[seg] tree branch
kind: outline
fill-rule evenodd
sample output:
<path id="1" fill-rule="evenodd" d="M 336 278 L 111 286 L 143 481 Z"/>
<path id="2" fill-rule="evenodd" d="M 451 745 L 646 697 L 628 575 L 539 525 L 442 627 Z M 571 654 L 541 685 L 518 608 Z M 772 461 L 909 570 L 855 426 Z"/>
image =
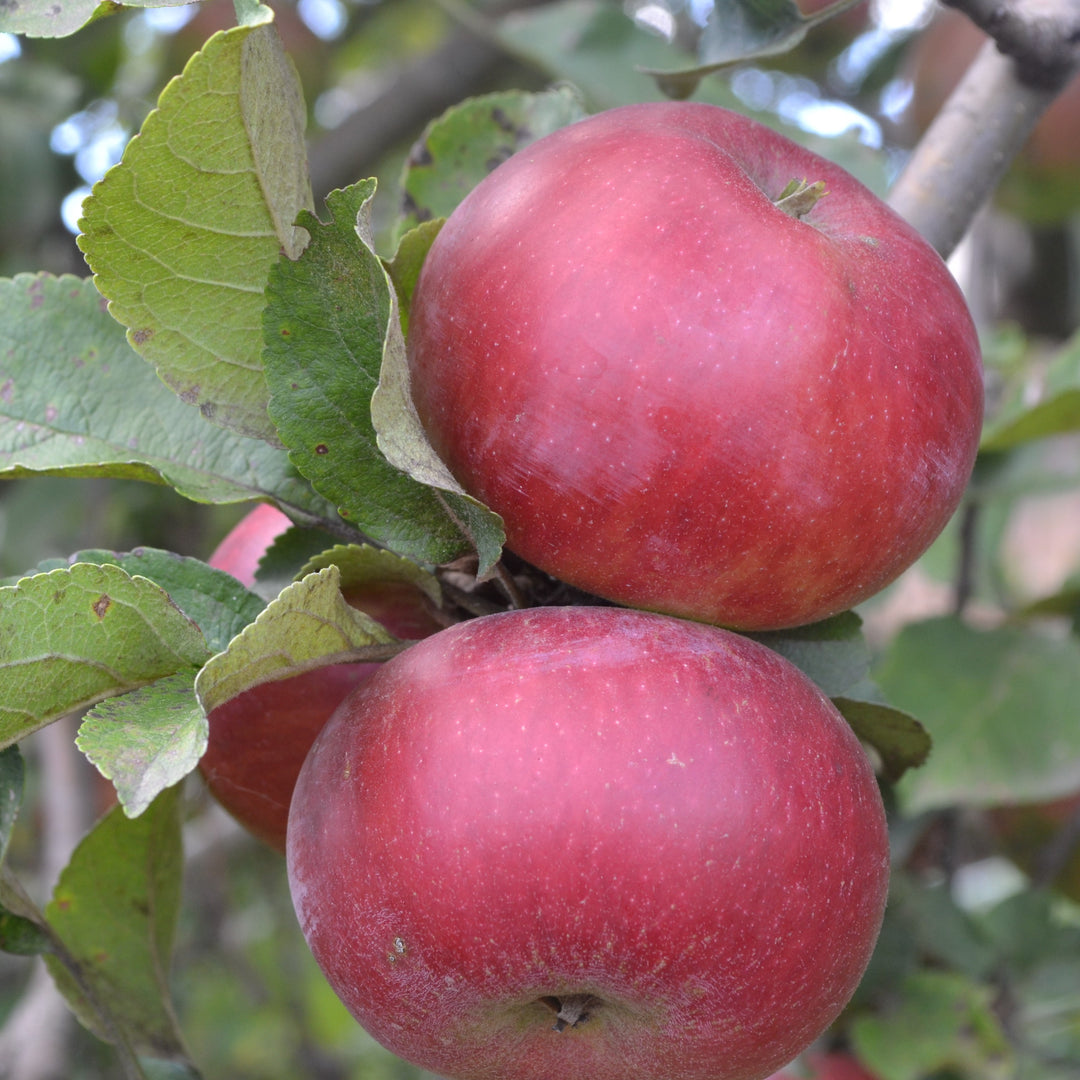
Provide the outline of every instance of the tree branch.
<path id="1" fill-rule="evenodd" d="M 1037 16 L 1030 0 L 948 0 L 989 31 L 1002 34 L 1007 56 L 993 40 L 986 44 L 926 132 L 888 196 L 889 204 L 915 227 L 945 258 L 951 254 L 1023 145 L 1044 111 L 1080 67 L 1080 14 L 1073 0 L 1044 1 Z"/>

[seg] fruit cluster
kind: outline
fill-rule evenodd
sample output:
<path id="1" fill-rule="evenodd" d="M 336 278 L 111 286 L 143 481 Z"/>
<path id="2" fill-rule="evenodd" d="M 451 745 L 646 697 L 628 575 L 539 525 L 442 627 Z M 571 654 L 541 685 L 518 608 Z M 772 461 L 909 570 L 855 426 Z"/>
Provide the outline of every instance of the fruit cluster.
<path id="1" fill-rule="evenodd" d="M 531 145 L 495 170 L 450 216 L 429 253 L 411 304 L 408 360 L 416 411 L 433 446 L 465 489 L 503 517 L 510 549 L 530 566 L 589 595 L 583 603 L 506 611 L 455 622 L 411 620 L 415 642 L 388 663 L 333 679 L 317 672 L 299 691 L 310 707 L 293 740 L 284 689 L 235 707 L 235 715 L 261 709 L 271 747 L 293 754 L 287 777 L 263 760 L 232 785 L 259 794 L 259 773 L 275 777 L 267 837 L 281 846 L 286 804 L 288 873 L 299 924 L 330 983 L 362 1025 L 398 1055 L 453 1080 L 761 1080 L 802 1052 L 838 1016 L 860 980 L 880 928 L 888 882 L 888 835 L 875 775 L 863 748 L 833 704 L 800 670 L 739 631 L 794 627 L 841 611 L 883 588 L 926 549 L 956 508 L 972 467 L 982 414 L 979 345 L 962 297 L 942 263 L 911 229 L 844 171 L 747 119 L 708 105 L 665 104 L 621 108 L 583 120 Z M 227 807 L 227 768 L 225 706 L 214 716 L 204 772 Z M 423 603 L 407 590 L 398 598 L 414 617 Z"/>

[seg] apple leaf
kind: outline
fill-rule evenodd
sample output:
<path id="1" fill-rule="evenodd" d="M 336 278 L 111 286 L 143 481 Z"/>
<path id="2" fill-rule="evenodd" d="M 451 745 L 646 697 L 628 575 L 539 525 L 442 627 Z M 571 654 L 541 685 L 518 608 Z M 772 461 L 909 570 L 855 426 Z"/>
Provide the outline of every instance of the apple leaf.
<path id="1" fill-rule="evenodd" d="M 889 1010 L 855 1017 L 850 1028 L 856 1054 L 880 1080 L 916 1080 L 945 1069 L 987 1080 L 1007 1080 L 1015 1075 L 1007 1040 L 993 1011 L 994 990 L 957 973 L 927 970 L 911 973 L 894 992 L 897 999 Z"/>
<path id="2" fill-rule="evenodd" d="M 145 1057 L 141 1057 L 138 1062 L 146 1080 L 202 1080 L 202 1075 L 189 1063 L 163 1059 L 153 1059 Z"/>
<path id="3" fill-rule="evenodd" d="M 52 951 L 53 943 L 47 932 L 34 920 L 12 913 L 0 905 L 0 951 L 15 955 L 28 956 L 40 955 Z"/>
<path id="4" fill-rule="evenodd" d="M 832 700 L 861 741 L 873 747 L 881 759 L 881 770 L 886 779 L 895 784 L 908 769 L 923 766 L 931 751 L 931 739 L 923 725 L 907 713 L 878 702 L 840 696 Z"/>
<path id="5" fill-rule="evenodd" d="M 185 402 L 198 405 L 206 419 L 242 434 L 276 442 L 277 435 L 266 413 L 267 393 L 261 365 L 263 292 L 267 275 L 282 251 L 293 257 L 304 247 L 304 233 L 293 225 L 299 211 L 312 205 L 303 133 L 305 112 L 298 80 L 272 22 L 237 27 L 214 35 L 169 85 L 116 166 L 96 185 L 85 203 L 79 242 L 112 314 L 128 329 L 128 340 Z"/>
<path id="6" fill-rule="evenodd" d="M 386 647 L 396 640 L 368 616 L 347 604 L 340 592 L 340 574 L 336 566 L 329 566 L 289 586 L 247 627 L 229 645 L 227 649 L 211 658 L 201 670 L 195 683 L 198 696 L 206 713 L 255 685 L 287 677 L 336 662 L 384 659 L 398 650 Z"/>
<path id="7" fill-rule="evenodd" d="M 284 450 L 208 425 L 198 411 L 175 397 L 127 343 L 122 328 L 106 313 L 103 299 L 89 279 L 24 274 L 12 279 L 0 279 L 0 323 L 4 328 L 4 344 L 0 349 L 0 480 L 35 475 L 108 476 L 168 484 L 193 501 L 228 504 L 266 496 L 306 518 L 336 519 L 336 513 L 291 466 Z"/>
<path id="8" fill-rule="evenodd" d="M 922 718 L 934 738 L 934 750 L 924 767 L 907 775 L 897 789 L 909 813 L 956 804 L 979 806 L 1048 799 L 1080 789 L 1080 729 L 1072 719 L 1076 700 L 1080 699 L 1080 643 L 1074 638 L 1050 637 L 1024 626 L 1004 626 L 990 630 L 975 629 L 954 618 L 945 617 L 907 625 L 895 638 L 876 667 L 875 678 L 892 704 Z"/>
<path id="9" fill-rule="evenodd" d="M 0 32 L 36 37 L 54 38 L 69 36 L 93 20 L 121 11 L 125 8 L 153 8 L 186 5 L 191 0 L 123 0 L 123 4 L 109 0 L 5 0 L 0 7 Z"/>
<path id="10" fill-rule="evenodd" d="M 0 865 L 4 860 L 11 835 L 22 803 L 25 777 L 25 768 L 21 754 L 17 746 L 13 745 L 0 750 Z"/>
<path id="11" fill-rule="evenodd" d="M 182 1041 L 175 1025 L 168 981 L 168 969 L 180 899 L 182 854 L 180 833 L 181 803 L 179 786 L 162 793 L 145 813 L 132 820 L 118 806 L 100 821 L 78 846 L 61 875 L 44 916 L 64 947 L 67 963 L 56 956 L 45 957 L 52 977 L 80 1020 L 102 1039 L 161 1056 L 183 1057 Z"/>
<path id="12" fill-rule="evenodd" d="M 661 91 L 671 98 L 682 100 L 691 96 L 704 78 L 732 64 L 785 53 L 799 45 L 811 28 L 864 1 L 862 0 L 839 0 L 813 15 L 803 15 L 794 0 L 728 0 L 712 7 L 699 43 L 700 65 L 675 70 L 649 70 Z"/>
<path id="13" fill-rule="evenodd" d="M 371 583 L 401 583 L 414 586 L 426 595 L 437 606 L 441 604 L 442 592 L 438 579 L 424 568 L 391 552 L 366 545 L 337 545 L 310 558 L 297 576 L 299 578 L 335 565 L 340 573 L 340 586 L 342 590 Z"/>
<path id="14" fill-rule="evenodd" d="M 889 919 L 896 922 L 922 962 L 949 969 L 975 979 L 990 977 L 1000 967 L 1001 961 L 986 934 L 982 932 L 973 914 L 961 907 L 947 884 L 929 884 L 899 867 L 891 878 L 889 897 Z"/>
<path id="15" fill-rule="evenodd" d="M 1077 334 L 1045 363 L 1025 363 L 1018 371 L 1005 392 L 1002 402 L 987 419 L 981 441 L 981 449 L 985 451 L 1004 451 L 1031 441 L 1080 430 L 1080 334 Z"/>
<path id="16" fill-rule="evenodd" d="M 409 230 L 402 236 L 393 259 L 386 263 L 386 270 L 397 296 L 400 319 L 403 333 L 407 333 L 412 296 L 425 258 L 445 219 L 438 218 L 426 221 Z"/>
<path id="17" fill-rule="evenodd" d="M 381 262 L 364 239 L 375 181 L 366 181 L 326 197 L 332 220 L 325 225 L 309 214 L 301 215 L 312 240 L 299 260 L 282 259 L 271 274 L 265 318 L 265 370 L 271 392 L 270 411 L 295 464 L 323 496 L 337 504 L 339 514 L 373 540 L 417 561 L 434 564 L 451 560 L 476 546 L 493 562 L 501 549 L 502 535 L 489 514 L 467 497 L 420 483 L 387 461 L 376 437 L 372 401 L 386 351 L 400 349 L 401 332 L 392 288 Z"/>
<path id="18" fill-rule="evenodd" d="M 819 622 L 787 630 L 752 633 L 748 635 L 782 655 L 802 670 L 830 697 L 839 696 L 864 680 L 870 671 L 870 653 L 862 633 L 862 619 L 850 611 Z"/>
<path id="19" fill-rule="evenodd" d="M 284 588 L 302 576 L 297 572 L 307 561 L 335 544 L 335 538 L 322 530 L 292 526 L 277 536 L 261 557 L 256 571 L 253 589 L 262 599 L 271 600 Z"/>
<path id="20" fill-rule="evenodd" d="M 453 107 L 429 124 L 409 154 L 403 177 L 403 215 L 398 227 L 399 236 L 423 222 L 447 217 L 480 180 L 519 149 L 586 115 L 577 92 L 565 85 L 539 92 L 504 91 L 473 98 Z"/>
<path id="21" fill-rule="evenodd" d="M 29 37 L 44 38 L 67 37 L 95 18 L 119 9 L 119 5 L 98 0 L 17 0 L 6 0 L 0 8 L 0 33 L 22 34 Z"/>
<path id="22" fill-rule="evenodd" d="M 208 733 L 206 717 L 194 693 L 195 668 L 189 668 L 127 694 L 102 702 L 89 711 L 80 726 L 76 744 L 105 778 L 112 781 L 125 814 L 133 818 L 144 812 L 160 793 L 178 782 L 195 768 L 206 749 Z"/>
<path id="23" fill-rule="evenodd" d="M 619 5 L 605 0 L 559 0 L 510 12 L 498 22 L 497 33 L 515 55 L 528 59 L 554 79 L 567 81 L 581 91 L 591 108 L 601 109 L 637 101 L 655 99 L 657 92 L 653 79 L 642 70 L 675 67 L 686 62 L 686 52 L 654 34 L 641 30 Z"/>
<path id="24" fill-rule="evenodd" d="M 0 747 L 6 746 L 68 712 L 129 691 L 205 661 L 210 654 L 199 628 L 179 610 L 164 590 L 145 578 L 129 576 L 117 566 L 79 564 L 22 579 L 17 585 L 0 588 Z"/>
<path id="25" fill-rule="evenodd" d="M 23 798 L 25 771 L 22 756 L 17 746 L 11 745 L 0 752 L 0 873 L 3 877 L 0 881 L 0 951 L 21 955 L 35 955 L 48 950 L 52 943 L 39 924 L 25 913 L 28 905 L 15 900 L 14 906 L 21 908 L 21 914 L 6 907 L 12 892 L 12 880 L 3 867 L 7 849 Z"/>
<path id="26" fill-rule="evenodd" d="M 154 548 L 143 547 L 124 553 L 101 550 L 83 550 L 71 556 L 67 563 L 88 563 L 117 565 L 129 575 L 147 578 L 165 590 L 176 605 L 200 628 L 210 654 L 223 650 L 231 639 L 258 616 L 265 604 L 261 598 L 245 588 L 230 574 L 211 567 L 197 559 Z"/>

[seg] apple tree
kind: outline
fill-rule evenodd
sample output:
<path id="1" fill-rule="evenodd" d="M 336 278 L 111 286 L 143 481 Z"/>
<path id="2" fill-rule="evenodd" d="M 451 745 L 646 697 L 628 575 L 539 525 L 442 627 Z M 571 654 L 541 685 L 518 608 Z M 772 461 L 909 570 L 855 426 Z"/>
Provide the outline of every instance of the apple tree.
<path id="1" fill-rule="evenodd" d="M 586 894 L 608 950 L 678 969 L 711 917 L 725 930 L 699 947 L 738 952 L 775 910 L 770 962 L 745 952 L 747 1013 L 703 1066 L 698 1043 L 638 1042 L 669 1019 L 567 982 L 513 1007 L 515 1025 L 541 1013 L 554 1056 L 532 1053 L 518 1076 L 762 1077 L 798 1054 L 782 1075 L 856 1075 L 884 1080 L 1064 1080 L 1080 1070 L 1080 522 L 1080 16 L 1074 0 L 873 0 L 653 0 L 225 2 L 0 0 L 0 539 L 0 1077 L 412 1078 L 432 1075 L 384 1050 L 349 1015 L 368 1009 L 348 944 L 381 917 L 381 981 L 419 964 L 415 934 L 450 940 L 484 923 L 492 836 L 528 784 L 531 845 L 515 870 L 535 887 L 497 900 L 523 914 L 532 902 L 572 923 L 567 851 L 615 884 Z M 685 168 L 690 153 L 627 152 L 586 214 L 562 212 L 591 189 L 591 160 L 570 153 L 542 180 L 528 165 L 611 117 L 697 115 L 698 106 L 731 116 L 722 244 Z M 720 692 L 757 716 L 753 677 L 714 674 L 726 653 L 782 673 L 761 723 L 777 730 L 740 773 L 697 770 L 665 742 L 667 786 L 610 771 L 610 754 L 689 733 Z M 743 313 L 739 359 L 716 392 L 691 379 L 639 415 L 613 389 L 613 356 L 662 355 L 670 369 L 732 328 L 709 320 L 725 305 Z M 775 769 L 799 795 L 773 804 L 818 827 L 791 880 L 729 839 L 748 810 L 732 793 Z M 436 1016 L 427 1042 L 442 1045 L 468 970 L 491 978 L 513 929 L 388 1004 L 367 1026 L 410 1059 L 401 1026 Z M 849 182 L 874 208 L 873 227 L 859 220 L 858 259 L 891 259 L 872 280 L 845 265 L 837 287 L 790 231 L 834 241 L 851 223 Z M 742 878 L 665 862 L 654 821 L 668 813 L 685 836 L 703 819 Z M 516 1050 L 416 1054 L 449 1075 L 512 1077 Z M 727 1019 L 706 967 L 678 1006 L 691 1034 Z M 424 857 L 434 867 L 406 935 L 386 915 Z M 634 821 L 638 844 L 586 845 L 598 805 Z M 445 397 L 409 382 L 473 349 L 476 364 Z M 584 650 L 566 621 L 637 635 L 618 657 Z M 679 258 L 639 227 L 665 203 L 682 214 Z M 498 387 L 528 380 L 550 392 L 541 406 L 500 417 Z M 787 231 L 760 230 L 735 189 L 749 174 Z M 888 397 L 841 365 L 849 350 L 894 373 Z M 730 533 L 742 559 L 722 602 L 710 574 Z M 717 443 L 702 410 L 725 393 L 736 432 Z M 846 515 L 812 508 L 858 489 L 875 490 Z M 343 794 L 354 760 L 377 761 L 359 796 Z M 819 588 L 818 574 L 858 577 L 861 561 L 876 568 L 856 587 Z M 862 893 L 840 869 L 880 854 Z M 674 621 L 681 653 L 639 639 Z M 691 337 L 657 345 L 655 309 Z M 787 444 L 817 395 L 833 410 Z M 608 534 L 594 521 L 589 483 L 605 486 Z M 487 799 L 466 821 L 451 780 Z M 445 807 L 417 833 L 402 807 Z M 803 593 L 841 598 L 794 609 L 775 599 Z M 671 445 L 646 464 L 655 417 Z M 501 1031 L 495 1012 L 453 1031 Z M 725 469 L 758 494 L 737 505 Z M 805 988 L 835 968 L 824 1004 Z M 777 159 L 783 180 L 770 192 L 761 161 Z M 386 827 L 352 845 L 360 818 Z M 575 383 L 558 381 L 586 340 Z M 510 648 L 491 627 L 526 627 Z M 775 1053 L 776 1028 L 803 1034 Z M 539 462 L 562 480 L 534 487 Z"/>

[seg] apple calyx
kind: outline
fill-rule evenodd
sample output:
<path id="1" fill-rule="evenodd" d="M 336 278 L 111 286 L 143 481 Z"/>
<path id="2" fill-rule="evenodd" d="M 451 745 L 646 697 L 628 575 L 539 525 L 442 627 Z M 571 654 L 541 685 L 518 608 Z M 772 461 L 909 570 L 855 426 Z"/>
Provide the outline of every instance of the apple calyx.
<path id="1" fill-rule="evenodd" d="M 554 1012 L 556 1017 L 552 1030 L 560 1033 L 569 1027 L 575 1027 L 587 1021 L 595 1008 L 603 1003 L 591 994 L 570 994 L 562 996 L 548 995 L 538 1000 Z"/>
<path id="2" fill-rule="evenodd" d="M 811 183 L 804 178 L 800 179 L 795 178 L 788 183 L 774 203 L 777 208 L 797 219 L 805 217 L 821 198 L 828 194 L 824 181 L 818 181 Z"/>

